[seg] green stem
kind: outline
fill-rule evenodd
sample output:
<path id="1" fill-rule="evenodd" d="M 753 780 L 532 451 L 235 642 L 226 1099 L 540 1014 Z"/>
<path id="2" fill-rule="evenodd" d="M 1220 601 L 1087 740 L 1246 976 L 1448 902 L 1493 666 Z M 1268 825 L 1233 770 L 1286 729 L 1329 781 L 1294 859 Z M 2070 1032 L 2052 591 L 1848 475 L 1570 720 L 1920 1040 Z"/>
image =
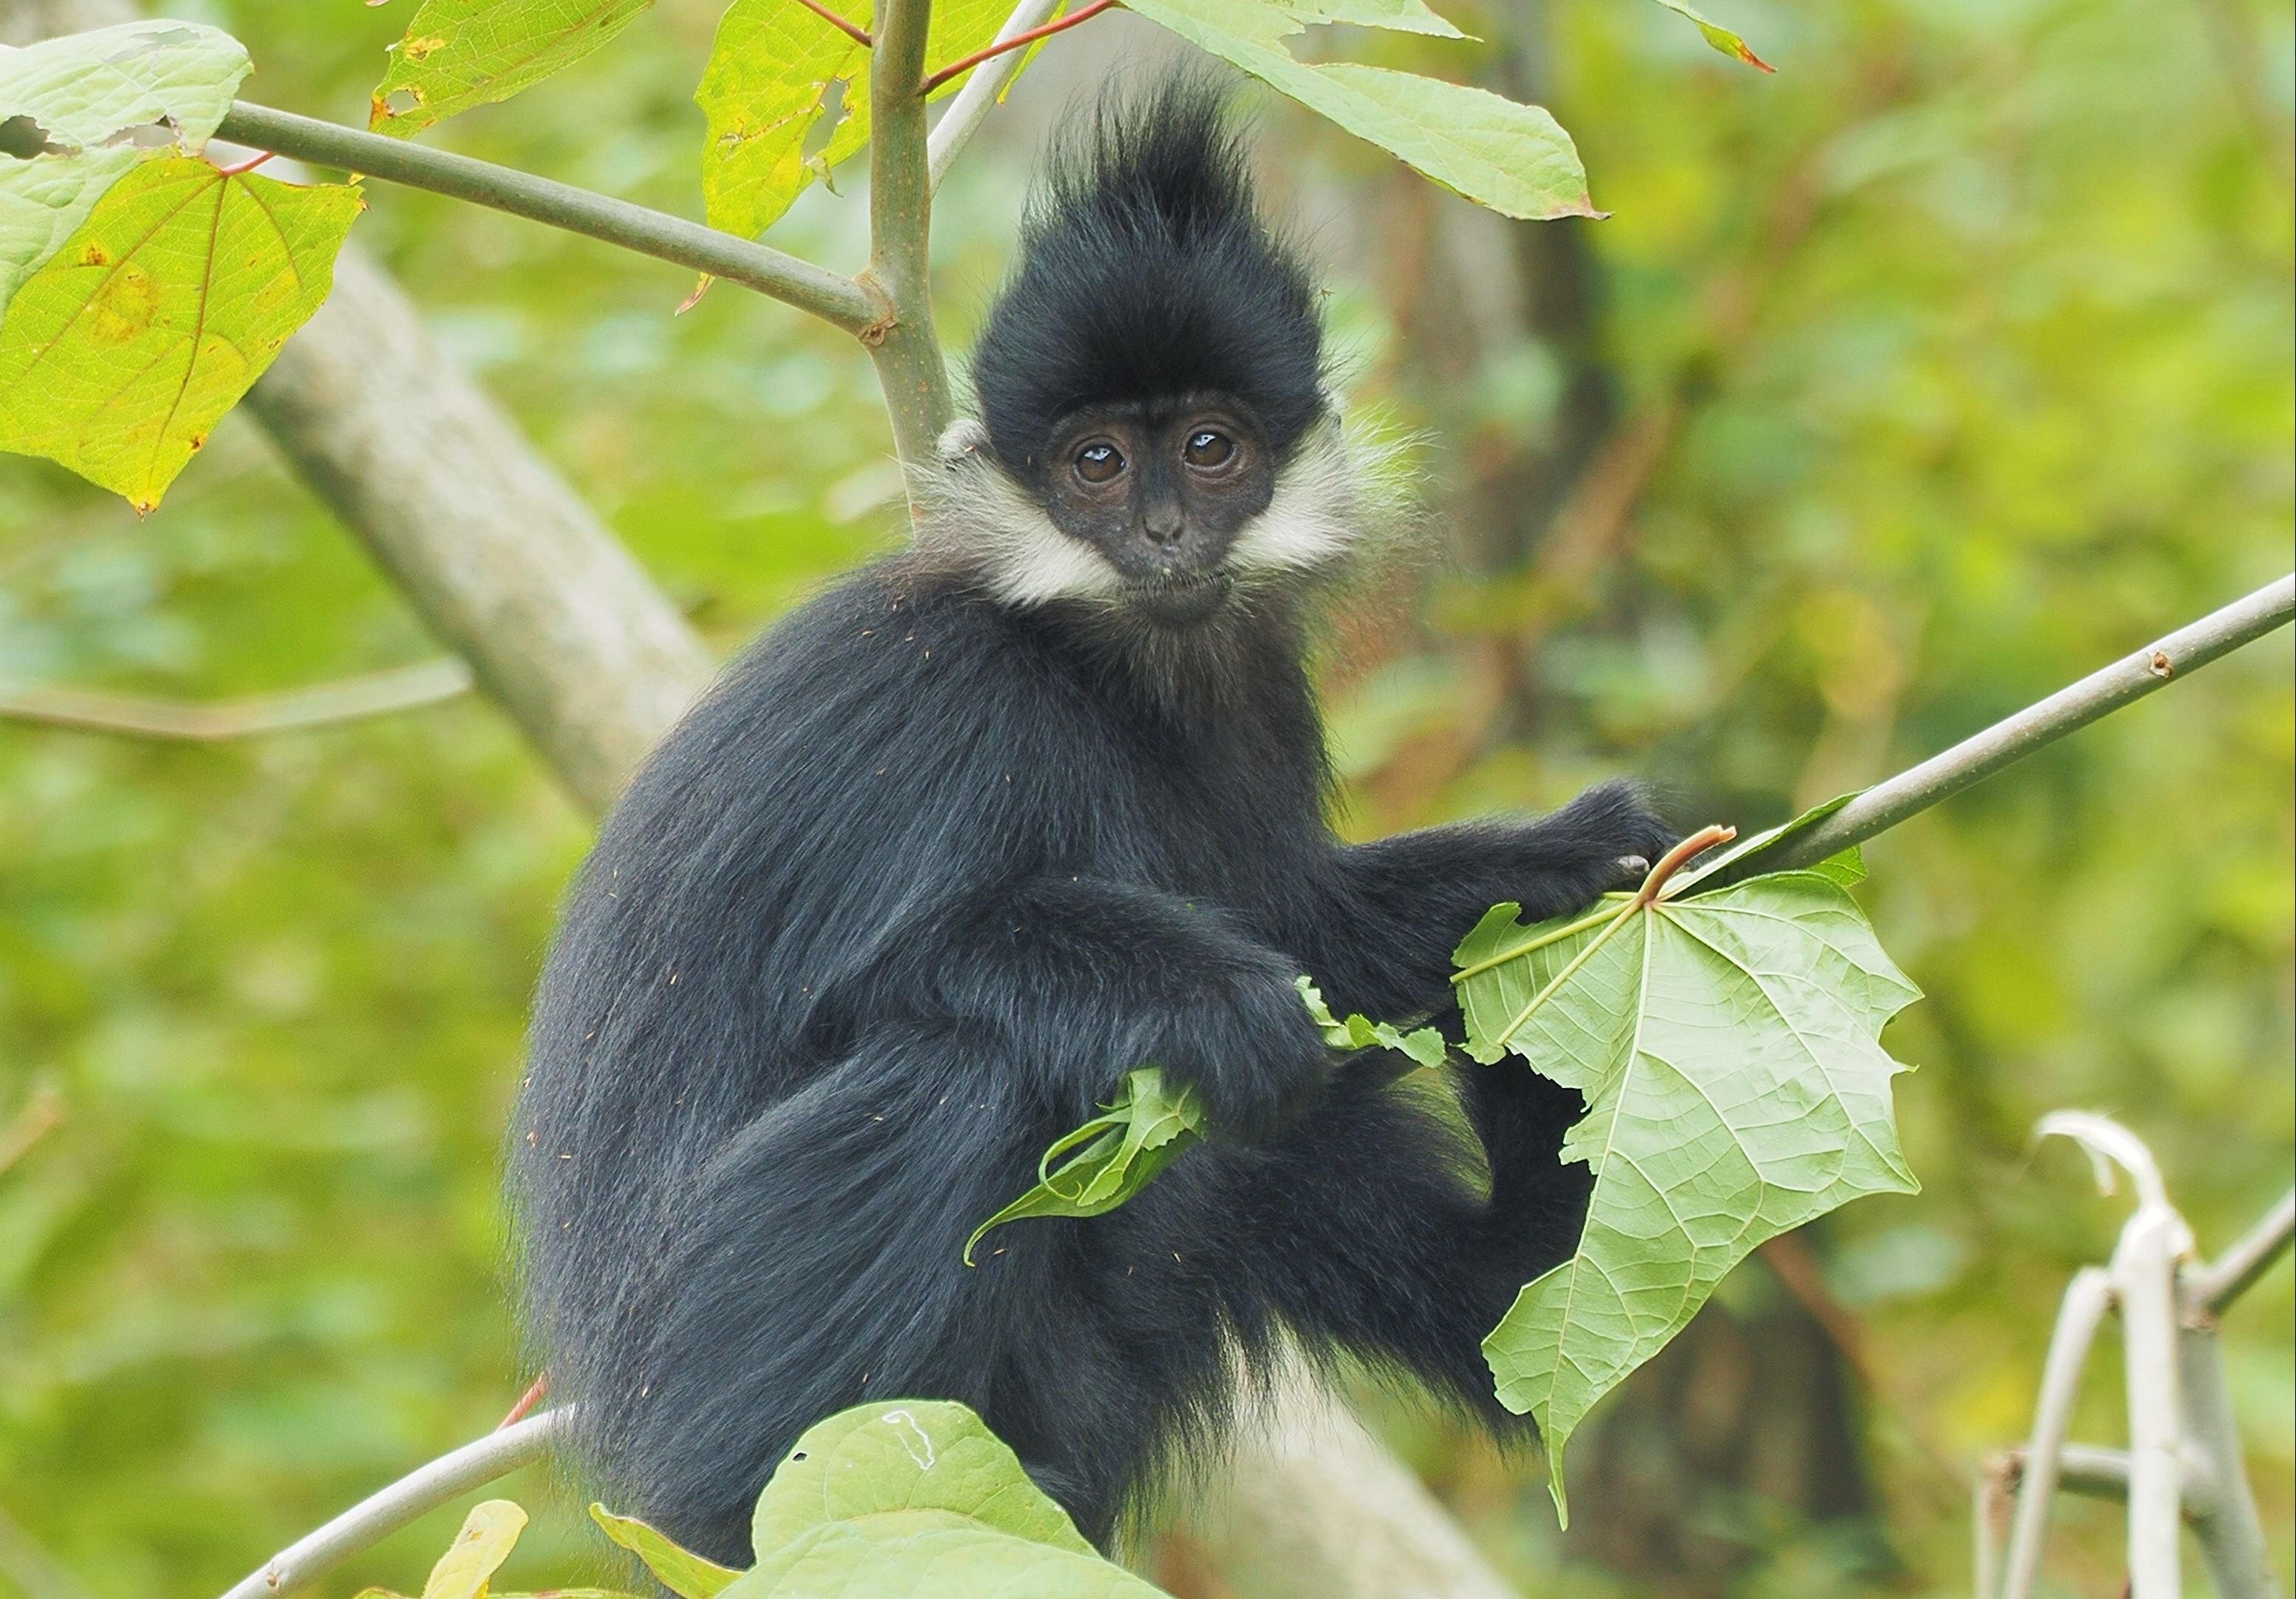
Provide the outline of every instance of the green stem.
<path id="1" fill-rule="evenodd" d="M 316 165 L 364 175 L 464 200 L 629 249 L 750 288 L 861 335 L 882 323 L 890 308 L 863 284 L 777 250 L 685 219 L 502 166 L 242 102 L 235 102 L 217 130 L 221 138 Z"/>
<path id="2" fill-rule="evenodd" d="M 888 0 L 874 32 L 870 87 L 872 103 L 871 192 L 872 260 L 861 281 L 882 294 L 887 314 L 861 333 L 872 354 L 891 418 L 897 452 L 905 464 L 914 466 L 931 460 L 954 414 L 948 374 L 932 320 L 929 255 L 931 193 L 927 158 L 926 102 L 920 94 L 931 11 L 930 0 Z"/>
<path id="3" fill-rule="evenodd" d="M 1585 964 L 1632 917 L 1647 910 L 1646 902 L 1639 896 L 1612 915 L 1611 922 L 1543 988 L 1526 1004 L 1522 1010 L 1493 1041 L 1495 1046 L 1504 1048 L 1537 1010 L 1582 968 Z"/>
<path id="4" fill-rule="evenodd" d="M 1583 931 L 1620 914 L 1619 907 L 1612 906 L 1597 910 L 1567 925 L 1536 937 L 1456 972 L 1450 980 L 1455 986 L 1476 975 Z M 1619 898 L 1631 900 L 1637 897 L 1631 895 L 1617 896 L 1604 895 L 1604 898 Z"/>

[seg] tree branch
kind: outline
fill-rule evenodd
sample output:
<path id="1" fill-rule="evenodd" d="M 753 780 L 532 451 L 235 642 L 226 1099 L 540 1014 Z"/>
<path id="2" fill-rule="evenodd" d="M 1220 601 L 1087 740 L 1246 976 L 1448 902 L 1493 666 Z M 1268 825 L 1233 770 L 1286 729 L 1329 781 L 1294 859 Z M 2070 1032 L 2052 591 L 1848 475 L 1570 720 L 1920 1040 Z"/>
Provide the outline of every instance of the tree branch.
<path id="1" fill-rule="evenodd" d="M 439 193 L 609 242 L 741 284 L 815 315 L 858 335 L 887 314 L 863 284 L 779 250 L 684 218 L 499 165 L 243 102 L 235 102 L 217 131 L 226 140 L 309 162 Z"/>
<path id="2" fill-rule="evenodd" d="M 0 717 L 59 726 L 159 739 L 212 742 L 357 720 L 443 701 L 468 692 L 473 681 L 470 668 L 460 659 L 444 658 L 291 691 L 205 702 L 119 694 L 60 686 L 0 687 Z"/>
<path id="3" fill-rule="evenodd" d="M 2213 1319 L 2262 1277 L 2290 1249 L 2292 1235 L 2296 1235 L 2296 1190 L 2284 1196 L 2253 1229 L 2208 1266 L 2194 1268 L 2187 1275 L 2189 1305 Z"/>
<path id="4" fill-rule="evenodd" d="M 570 1406 L 544 1413 L 500 1430 L 430 1462 L 364 1500 L 284 1549 L 226 1592 L 222 1599 L 272 1599 L 313 1582 L 350 1557 L 440 1505 L 544 1456 L 565 1431 L 574 1412 Z"/>
<path id="5" fill-rule="evenodd" d="M 936 192 L 959 153 L 993 109 L 1028 58 L 1024 52 L 997 57 L 987 71 L 975 73 L 957 93 L 933 127 L 928 141 L 929 186 Z M 999 44 L 1031 30 L 1050 18 L 1062 0 L 1021 0 L 996 37 Z"/>
<path id="6" fill-rule="evenodd" d="M 920 91 L 931 13 L 931 0 L 888 0 L 877 26 L 870 74 L 872 116 L 870 206 L 873 258 L 860 282 L 882 296 L 887 312 L 860 335 L 870 348 L 892 422 L 896 449 L 903 463 L 913 466 L 930 460 L 953 416 L 949 379 L 932 318 L 929 256 L 931 191 L 926 159 L 926 105 Z"/>
<path id="7" fill-rule="evenodd" d="M 2296 605 L 2296 577 L 2282 578 L 2124 658 L 1929 759 L 1864 791 L 1824 821 L 1731 862 L 1703 882 L 1704 889 L 1721 887 L 1755 874 L 1806 866 L 1870 839 L 2066 735 L 2162 687 L 2169 681 L 2286 626 Z"/>
<path id="8" fill-rule="evenodd" d="M 333 292 L 252 390 L 245 403 L 319 496 L 365 546 L 435 636 L 471 664 L 480 686 L 505 710 L 574 795 L 593 811 L 603 810 L 644 755 L 707 681 L 710 659 L 686 620 L 486 393 L 455 367 L 392 281 L 354 245 L 337 259 Z"/>

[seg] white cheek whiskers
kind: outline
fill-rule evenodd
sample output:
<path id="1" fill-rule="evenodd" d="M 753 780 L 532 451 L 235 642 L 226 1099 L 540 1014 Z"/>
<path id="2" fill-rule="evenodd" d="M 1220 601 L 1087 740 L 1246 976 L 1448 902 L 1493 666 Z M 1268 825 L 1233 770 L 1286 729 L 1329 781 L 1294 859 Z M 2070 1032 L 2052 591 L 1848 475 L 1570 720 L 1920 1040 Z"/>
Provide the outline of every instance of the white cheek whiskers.
<path id="1" fill-rule="evenodd" d="M 1113 599 L 1122 592 L 1123 578 L 1097 549 L 1061 531 L 1037 504 L 996 466 L 988 455 L 986 429 L 968 418 L 952 424 L 940 439 L 939 462 L 911 474 L 912 496 L 917 511 L 916 547 L 927 558 L 971 573 L 999 601 L 1024 610 L 1063 600 Z"/>

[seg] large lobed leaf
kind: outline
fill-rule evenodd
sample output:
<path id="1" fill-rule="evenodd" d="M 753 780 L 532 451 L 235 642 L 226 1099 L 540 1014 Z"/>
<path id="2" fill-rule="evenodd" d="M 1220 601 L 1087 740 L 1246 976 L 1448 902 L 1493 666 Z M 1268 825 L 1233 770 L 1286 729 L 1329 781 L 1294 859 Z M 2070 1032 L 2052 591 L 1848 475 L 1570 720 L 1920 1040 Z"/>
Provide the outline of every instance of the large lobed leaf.
<path id="1" fill-rule="evenodd" d="M 424 0 L 401 39 L 392 45 L 390 64 L 371 99 L 370 128 L 406 137 L 456 113 L 511 97 L 584 58 L 628 26 L 653 0 Z"/>
<path id="2" fill-rule="evenodd" d="M 897 1400 L 851 1408 L 809 1427 L 776 1468 L 757 1502 L 751 1528 L 758 1564 L 737 1575 L 692 1555 L 642 1522 L 594 1510 L 616 1541 L 639 1553 L 658 1578 L 684 1599 L 1155 1599 L 1161 1590 L 1103 1560 L 1062 1508 L 1030 1480 L 1014 1454 L 966 1406 L 945 1401 Z"/>
<path id="3" fill-rule="evenodd" d="M 1878 1045 L 1880 1029 L 1919 992 L 1890 960 L 1835 874 L 1800 871 L 1760 877 L 1697 898 L 1662 899 L 1557 937 L 1569 921 L 1523 928 L 1513 905 L 1495 908 L 1457 948 L 1469 1054 L 1490 1062 L 1511 1051 L 1585 1097 L 1587 1113 L 1568 1133 L 1562 1156 L 1588 1165 L 1595 1180 L 1583 1234 L 1573 1257 L 1528 1284 L 1483 1344 L 1503 1403 L 1539 1421 L 1557 1509 L 1568 1519 L 1562 1464 L 1568 1439 L 1592 1405 L 1679 1332 L 1727 1271 L 1763 1242 L 1866 1193 L 1915 1192 L 1894 1129 L 1890 1082 L 1903 1068 Z"/>
<path id="4" fill-rule="evenodd" d="M 694 99 L 708 120 L 701 168 L 706 217 L 710 225 L 744 237 L 755 236 L 780 217 L 805 187 L 867 145 L 870 127 L 866 48 L 794 0 L 734 0 L 725 12 Z M 926 54 L 928 73 L 989 45 L 1011 9 L 1010 0 L 939 0 L 931 17 Z M 840 85 L 841 119 L 811 157 L 805 152 L 828 107 L 825 96 L 832 85 Z M 870 0 L 840 7 L 840 13 L 865 29 L 874 19 Z M 954 91 L 961 78 L 937 88 L 935 96 Z"/>
<path id="5" fill-rule="evenodd" d="M 1128 7 L 1402 160 L 1431 179 L 1504 215 L 1526 218 L 1599 215 L 1588 197 L 1585 170 L 1570 135 L 1542 109 L 1513 102 L 1494 94 L 1409 73 L 1349 63 L 1306 64 L 1292 57 L 1285 41 L 1311 23 L 1341 20 L 1423 32 L 1438 32 L 1424 8 L 1381 0 L 1128 0 Z"/>
<path id="6" fill-rule="evenodd" d="M 251 66 L 245 49 L 228 35 L 204 25 L 168 21 L 140 21 L 43 41 L 21 49 L 0 48 L 0 312 L 21 286 L 81 226 L 103 193 L 151 151 L 148 137 L 197 153 L 212 134 Z"/>
<path id="7" fill-rule="evenodd" d="M 81 227 L 19 291 L 0 326 L 0 448 L 49 457 L 150 511 L 226 411 L 242 396 L 329 292 L 334 258 L 362 203 L 355 185 L 295 186 L 253 174 L 228 174 L 202 160 L 176 155 L 142 163 L 106 191 Z"/>

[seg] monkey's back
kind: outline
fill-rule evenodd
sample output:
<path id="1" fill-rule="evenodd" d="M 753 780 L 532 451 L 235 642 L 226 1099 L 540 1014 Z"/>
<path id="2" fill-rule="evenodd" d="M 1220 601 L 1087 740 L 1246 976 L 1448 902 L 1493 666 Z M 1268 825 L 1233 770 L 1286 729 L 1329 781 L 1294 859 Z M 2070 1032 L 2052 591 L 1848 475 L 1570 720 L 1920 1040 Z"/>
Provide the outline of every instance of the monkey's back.
<path id="1" fill-rule="evenodd" d="M 510 1151 L 528 1324 L 560 1397 L 585 1404 L 594 1471 L 607 1487 L 666 1504 L 718 1490 L 701 1476 L 730 1450 L 751 1477 L 812 1396 L 870 1383 L 869 1361 L 922 1363 L 971 1316 L 984 1345 L 1004 1324 L 970 1301 L 995 1285 L 958 1265 L 950 1218 L 981 1218 L 1024 1185 L 1046 1142 L 1091 1113 L 1090 1095 L 1039 1094 L 1021 1057 L 1063 1041 L 979 1032 L 979 1048 L 947 1049 L 931 931 L 948 908 L 1046 874 L 1208 891 L 1257 923 L 1274 887 L 1299 875 L 1302 807 L 1312 821 L 1322 769 L 1311 706 L 1281 679 L 1191 728 L 1156 715 L 1043 627 L 892 562 L 863 570 L 791 614 L 745 652 L 654 753 L 608 820 L 570 897 L 542 977 Z M 824 1134 L 805 1154 L 824 1163 L 798 1194 L 723 1188 L 749 1140 L 857 1083 L 869 1126 L 832 1160 Z M 770 1335 L 784 1346 L 755 1357 L 779 1387 L 757 1414 L 679 1413 L 727 1397 L 664 1353 L 666 1308 L 747 1324 L 688 1330 L 701 1345 Z M 755 1235 L 774 1218 L 733 1212 L 777 1204 L 790 1213 L 770 1242 L 696 1264 L 696 1239 Z M 1042 1228 L 1020 1246 L 1032 1258 L 1079 1247 L 1071 1234 Z M 1185 1206 L 1209 1170 L 1165 1184 L 1157 1209 Z M 1295 773 L 1274 788 L 1229 771 Z M 1268 739 L 1306 743 L 1272 759 Z"/>

